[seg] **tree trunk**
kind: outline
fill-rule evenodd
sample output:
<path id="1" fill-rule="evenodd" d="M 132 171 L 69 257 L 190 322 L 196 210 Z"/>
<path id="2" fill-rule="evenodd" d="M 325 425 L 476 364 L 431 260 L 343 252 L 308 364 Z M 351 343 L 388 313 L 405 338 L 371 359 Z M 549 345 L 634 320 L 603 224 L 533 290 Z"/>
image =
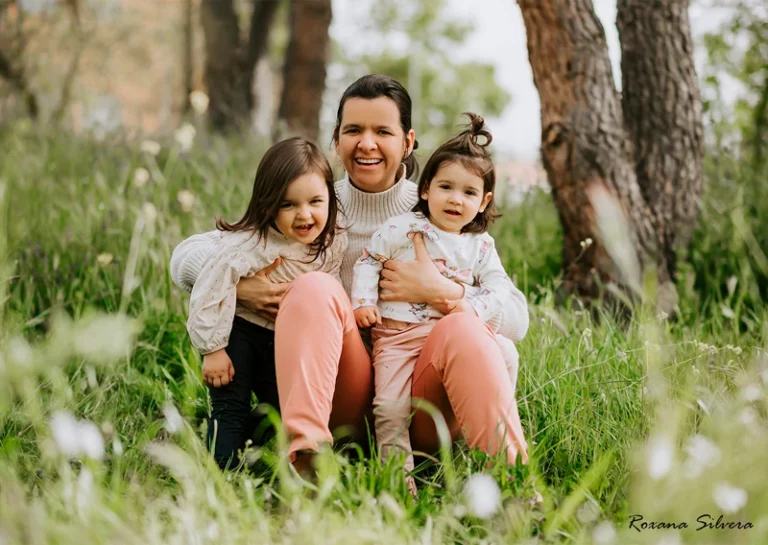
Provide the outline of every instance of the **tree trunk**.
<path id="1" fill-rule="evenodd" d="M 620 99 L 614 87 L 604 31 L 593 9 L 591 0 L 518 0 L 526 27 L 529 57 L 541 101 L 542 157 L 564 232 L 564 291 L 586 301 L 599 297 L 605 284 L 613 284 L 636 292 L 642 284 L 643 270 L 648 265 L 655 266 L 659 282 L 666 283 L 670 277 L 664 255 L 658 252 L 658 240 L 649 208 L 643 199 L 636 177 L 632 143 L 625 129 Z"/>
<path id="2" fill-rule="evenodd" d="M 194 9 L 193 0 L 184 0 L 183 46 L 182 47 L 184 90 L 185 94 L 181 112 L 185 115 L 189 113 L 191 109 L 191 103 L 190 96 L 193 90 L 194 59 L 193 54 L 194 36 L 193 13 Z"/>
<path id="3" fill-rule="evenodd" d="M 699 209 L 699 197 L 702 187 L 703 136 L 701 103 L 693 56 L 693 44 L 688 15 L 689 0 L 619 0 L 617 23 L 621 41 L 622 61 L 622 105 L 625 126 L 635 145 L 634 163 L 637 180 L 645 200 L 652 212 L 655 225 L 671 275 L 675 273 L 676 252 L 687 247 L 691 240 Z"/>
<path id="4" fill-rule="evenodd" d="M 240 83 L 242 67 L 238 21 L 232 0 L 203 0 L 201 6 L 201 18 L 205 39 L 206 58 L 205 63 L 205 77 L 209 98 L 209 118 L 213 129 L 224 132 L 247 124 L 248 112 Z"/>
<path id="5" fill-rule="evenodd" d="M 248 105 L 249 111 L 253 111 L 256 105 L 254 98 L 253 89 L 255 70 L 259 61 L 267 51 L 270 31 L 281 0 L 254 0 L 254 8 L 251 22 L 248 45 L 246 49 L 246 57 L 244 69 L 244 87 L 243 91 Z"/>
<path id="6" fill-rule="evenodd" d="M 326 79 L 326 65 L 329 53 L 330 41 L 328 32 L 332 16 L 331 0 L 293 0 L 291 6 L 290 24 L 291 34 L 284 68 L 283 89 L 278 116 L 277 138 L 281 138 L 290 135 L 299 135 L 317 141 L 319 128 L 319 116 Z"/>

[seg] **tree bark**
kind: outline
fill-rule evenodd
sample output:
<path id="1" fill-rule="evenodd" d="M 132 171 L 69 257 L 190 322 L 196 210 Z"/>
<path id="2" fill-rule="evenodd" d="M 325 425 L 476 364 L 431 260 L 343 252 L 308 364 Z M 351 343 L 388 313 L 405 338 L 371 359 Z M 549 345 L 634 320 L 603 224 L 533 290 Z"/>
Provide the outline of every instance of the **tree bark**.
<path id="1" fill-rule="evenodd" d="M 635 146 L 634 164 L 637 180 L 645 200 L 652 212 L 654 222 L 670 272 L 674 276 L 677 251 L 686 248 L 690 242 L 699 210 L 699 197 L 702 187 L 703 136 L 701 102 L 693 55 L 694 48 L 688 15 L 689 0 L 618 0 L 617 24 L 621 41 L 622 105 L 625 126 Z"/>
<path id="2" fill-rule="evenodd" d="M 184 89 L 185 94 L 182 106 L 182 113 L 186 115 L 191 111 L 191 101 L 190 96 L 193 90 L 194 59 L 193 54 L 194 35 L 193 12 L 194 11 L 193 0 L 184 0 L 184 5 L 183 42 L 182 49 L 183 67 Z"/>
<path id="3" fill-rule="evenodd" d="M 632 144 L 625 128 L 620 98 L 614 87 L 604 31 L 593 9 L 591 0 L 519 0 L 527 34 L 527 45 L 535 83 L 541 99 L 542 157 L 564 232 L 563 268 L 565 293 L 587 301 L 598 298 L 608 283 L 636 292 L 642 283 L 645 266 L 655 266 L 658 280 L 665 284 L 670 277 L 663 254 L 658 252 L 658 238 L 652 222 L 651 211 L 644 201 L 636 178 Z M 593 244 L 581 243 L 591 238 Z"/>
<path id="4" fill-rule="evenodd" d="M 203 0 L 201 6 L 201 20 L 205 37 L 206 60 L 205 65 L 205 79 L 209 97 L 209 118 L 213 130 L 224 132 L 239 127 L 247 123 L 247 113 L 246 102 L 241 90 L 240 82 L 242 66 L 238 23 L 233 0 Z"/>
<path id="5" fill-rule="evenodd" d="M 256 107 L 253 90 L 255 70 L 259 61 L 267 51 L 270 31 L 281 0 L 254 0 L 254 8 L 252 16 L 244 69 L 244 87 L 243 91 L 250 111 Z"/>
<path id="6" fill-rule="evenodd" d="M 314 141 L 318 139 L 319 125 L 319 118 L 326 77 L 326 67 L 330 46 L 330 40 L 328 32 L 332 17 L 331 0 L 293 0 L 291 6 L 290 24 L 291 34 L 284 67 L 283 89 L 279 111 L 276 137 L 280 138 L 291 135 L 300 135 Z"/>

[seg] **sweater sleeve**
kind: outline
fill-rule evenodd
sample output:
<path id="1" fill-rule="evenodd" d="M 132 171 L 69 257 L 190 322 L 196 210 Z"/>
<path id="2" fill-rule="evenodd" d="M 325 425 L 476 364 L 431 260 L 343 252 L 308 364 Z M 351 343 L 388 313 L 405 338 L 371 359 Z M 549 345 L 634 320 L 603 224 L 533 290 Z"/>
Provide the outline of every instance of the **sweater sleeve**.
<path id="1" fill-rule="evenodd" d="M 203 355 L 214 352 L 227 346 L 236 310 L 236 287 L 240 278 L 246 276 L 251 268 L 247 261 L 238 248 L 226 245 L 220 245 L 216 252 L 206 263 L 192 289 L 190 300 L 187 327 L 192 343 Z"/>
<path id="2" fill-rule="evenodd" d="M 170 275 L 174 284 L 188 292 L 192 292 L 194 285 L 198 278 L 205 263 L 215 252 L 217 243 L 221 238 L 221 233 L 217 231 L 211 231 L 201 234 L 193 235 L 177 245 L 172 254 L 170 264 Z"/>
<path id="3" fill-rule="evenodd" d="M 480 289 L 474 293 L 465 294 L 465 298 L 482 320 L 487 321 L 499 312 L 504 301 L 508 298 L 509 290 L 509 281 L 494 245 L 493 239 L 489 237 L 482 241 L 480 255 L 475 270 L 475 275 Z"/>
<path id="4" fill-rule="evenodd" d="M 353 268 L 353 279 L 351 291 L 351 300 L 353 309 L 369 306 L 377 306 L 378 302 L 379 283 L 380 275 L 384 262 L 391 257 L 391 245 L 385 236 L 389 230 L 387 223 L 376 232 L 366 246 L 362 249 L 362 254 L 356 262 Z"/>
<path id="5" fill-rule="evenodd" d="M 497 333 L 515 342 L 521 341 L 525 336 L 529 327 L 530 320 L 526 296 L 517 288 L 511 280 L 508 280 L 510 286 L 509 295 L 501 309 L 499 327 Z"/>

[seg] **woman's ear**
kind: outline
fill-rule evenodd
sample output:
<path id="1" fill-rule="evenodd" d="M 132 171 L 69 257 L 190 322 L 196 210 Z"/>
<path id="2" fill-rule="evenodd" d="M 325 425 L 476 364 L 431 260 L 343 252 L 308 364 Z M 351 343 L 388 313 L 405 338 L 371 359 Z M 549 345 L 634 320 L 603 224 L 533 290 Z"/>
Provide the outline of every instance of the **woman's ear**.
<path id="1" fill-rule="evenodd" d="M 479 212 L 482 213 L 484 212 L 491 200 L 493 196 L 493 192 L 488 192 L 484 197 L 482 202 L 479 208 Z"/>
<path id="2" fill-rule="evenodd" d="M 405 152 L 404 157 L 405 158 L 409 156 L 413 153 L 415 140 L 416 138 L 414 129 L 410 129 L 406 135 L 406 148 Z"/>

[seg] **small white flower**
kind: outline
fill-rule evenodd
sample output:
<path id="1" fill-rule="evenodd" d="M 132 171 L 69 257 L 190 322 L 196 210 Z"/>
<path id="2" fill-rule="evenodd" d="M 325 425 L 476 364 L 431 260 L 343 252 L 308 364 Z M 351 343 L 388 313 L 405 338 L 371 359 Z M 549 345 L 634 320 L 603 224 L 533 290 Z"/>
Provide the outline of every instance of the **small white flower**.
<path id="1" fill-rule="evenodd" d="M 654 480 L 659 480 L 668 474 L 672 466 L 674 454 L 674 446 L 671 439 L 666 436 L 656 436 L 650 441 L 648 446 L 647 463 L 648 463 L 647 470 L 650 477 Z"/>
<path id="2" fill-rule="evenodd" d="M 153 204 L 149 202 L 145 202 L 142 206 L 142 213 L 147 223 L 154 223 L 158 216 L 157 210 Z"/>
<path id="3" fill-rule="evenodd" d="M 107 266 L 112 262 L 114 258 L 113 254 L 106 252 L 99 254 L 96 259 L 100 266 Z"/>
<path id="4" fill-rule="evenodd" d="M 80 447 L 83 454 L 94 460 L 101 460 L 104 455 L 104 443 L 102 435 L 98 428 L 93 422 L 86 420 L 81 420 L 79 423 Z"/>
<path id="5" fill-rule="evenodd" d="M 182 211 L 186 212 L 190 212 L 193 208 L 196 202 L 196 195 L 192 192 L 188 190 L 182 190 L 177 193 L 177 200 L 181 207 Z"/>
<path id="6" fill-rule="evenodd" d="M 196 130 L 194 126 L 187 122 L 185 123 L 174 132 L 174 137 L 182 152 L 188 151 L 193 145 L 196 134 Z"/>
<path id="7" fill-rule="evenodd" d="M 582 336 L 586 338 L 590 338 L 592 337 L 592 333 L 591 329 L 587 328 L 583 330 Z"/>
<path id="8" fill-rule="evenodd" d="M 699 476 L 705 468 L 716 465 L 721 460 L 721 453 L 717 445 L 702 435 L 696 435 L 688 441 L 685 449 L 690 458 L 686 461 L 686 466 L 689 478 L 694 478 Z"/>
<path id="9" fill-rule="evenodd" d="M 726 514 L 735 513 L 747 504 L 747 492 L 743 489 L 731 486 L 729 483 L 724 482 L 715 486 L 713 493 L 713 498 L 717 506 Z"/>
<path id="10" fill-rule="evenodd" d="M 133 174 L 133 185 L 137 188 L 143 188 L 150 179 L 150 173 L 146 168 L 140 167 L 135 170 Z"/>
<path id="11" fill-rule="evenodd" d="M 763 394 L 762 388 L 756 383 L 750 383 L 742 389 L 741 394 L 744 400 L 748 402 L 754 402 L 759 400 L 762 398 Z"/>
<path id="12" fill-rule="evenodd" d="M 593 531 L 592 537 L 596 545 L 611 545 L 616 542 L 617 534 L 612 523 L 605 521 L 597 525 Z"/>
<path id="13" fill-rule="evenodd" d="M 486 474 L 481 473 L 471 475 L 467 481 L 464 488 L 464 494 L 470 514 L 478 518 L 485 519 L 489 518 L 494 515 L 499 508 L 501 503 L 501 492 L 497 483 L 492 477 Z"/>
<path id="14" fill-rule="evenodd" d="M 579 243 L 582 249 L 584 249 L 588 248 L 593 244 L 593 240 L 591 238 L 587 238 Z"/>
<path id="15" fill-rule="evenodd" d="M 199 114 L 203 114 L 207 111 L 209 104 L 209 98 L 207 94 L 199 90 L 195 90 L 190 93 L 190 103 L 193 109 Z"/>
<path id="16" fill-rule="evenodd" d="M 67 457 L 76 457 L 80 452 L 80 444 L 78 436 L 78 431 L 79 427 L 77 419 L 71 413 L 63 411 L 56 411 L 50 419 L 49 425 L 55 442 L 60 452 Z"/>
<path id="17" fill-rule="evenodd" d="M 25 366 L 31 363 L 34 355 L 31 347 L 27 341 L 22 336 L 17 336 L 8 341 L 8 356 L 11 361 L 20 366 Z"/>
<path id="18" fill-rule="evenodd" d="M 738 279 L 734 276 L 730 276 L 732 277 L 729 277 L 726 283 L 727 288 L 729 296 L 732 296 L 735 291 L 736 285 L 737 287 Z"/>
<path id="19" fill-rule="evenodd" d="M 140 150 L 145 153 L 147 153 L 153 156 L 157 156 L 161 150 L 161 146 L 158 142 L 151 140 L 143 140 L 140 145 Z"/>
<path id="20" fill-rule="evenodd" d="M 217 540 L 220 534 L 219 527 L 215 521 L 211 521 L 208 525 L 206 529 L 206 537 L 211 541 Z"/>
<path id="21" fill-rule="evenodd" d="M 664 321 L 668 319 L 669 315 L 665 311 L 661 310 L 660 310 L 657 315 L 657 319 L 660 321 Z"/>
<path id="22" fill-rule="evenodd" d="M 183 419 L 179 412 L 173 404 L 169 402 L 164 405 L 163 409 L 163 413 L 165 417 L 165 427 L 168 432 L 172 434 L 178 433 L 183 429 L 184 423 Z"/>
<path id="23" fill-rule="evenodd" d="M 123 446 L 120 440 L 116 438 L 115 438 L 112 443 L 112 447 L 114 455 L 118 457 L 122 455 L 124 451 Z"/>

